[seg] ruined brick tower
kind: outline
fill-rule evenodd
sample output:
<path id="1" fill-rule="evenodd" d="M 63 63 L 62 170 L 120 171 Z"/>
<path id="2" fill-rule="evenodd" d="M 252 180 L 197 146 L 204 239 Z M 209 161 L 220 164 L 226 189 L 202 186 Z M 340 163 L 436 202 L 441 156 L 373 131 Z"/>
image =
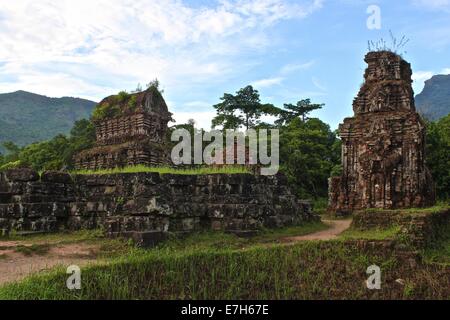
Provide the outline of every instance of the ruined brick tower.
<path id="1" fill-rule="evenodd" d="M 145 91 L 132 94 L 123 93 L 105 98 L 95 109 L 93 119 L 96 131 L 96 144 L 94 148 L 83 151 L 75 156 L 75 167 L 79 170 L 84 169 L 95 170 L 137 165 L 143 165 L 154 166 L 167 164 L 169 159 L 166 141 L 167 130 L 171 115 L 161 94 L 156 87 L 151 87 Z"/>
<path id="2" fill-rule="evenodd" d="M 434 185 L 430 174 L 424 163 L 425 154 L 425 126 L 415 109 L 411 67 L 408 63 L 395 53 L 383 51 L 367 53 L 365 60 L 368 65 L 364 76 L 365 81 L 353 103 L 354 117 L 345 119 L 339 128 L 342 141 L 342 156 L 343 172 L 341 176 L 331 178 L 329 188 L 329 206 L 331 211 L 344 213 L 367 208 L 396 208 L 423 207 L 434 203 Z"/>

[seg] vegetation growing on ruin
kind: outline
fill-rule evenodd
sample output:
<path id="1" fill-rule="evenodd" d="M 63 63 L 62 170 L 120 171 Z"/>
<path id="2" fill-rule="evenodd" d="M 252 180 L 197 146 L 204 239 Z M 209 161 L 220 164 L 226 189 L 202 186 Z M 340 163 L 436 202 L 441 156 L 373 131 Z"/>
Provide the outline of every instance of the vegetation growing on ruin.
<path id="1" fill-rule="evenodd" d="M 135 112 L 137 107 L 137 98 L 136 94 L 130 94 L 125 91 L 120 91 L 117 95 L 111 96 L 107 98 L 103 101 L 97 105 L 93 112 L 92 116 L 92 120 L 96 121 L 101 120 L 107 118 L 112 118 Z"/>
<path id="2" fill-rule="evenodd" d="M 401 230 L 401 226 L 394 225 L 386 229 L 378 228 L 367 230 L 363 230 L 365 231 L 360 230 L 352 229 L 347 230 L 338 237 L 342 240 L 353 240 L 357 239 L 372 240 L 392 240 L 396 238 Z"/>
<path id="3" fill-rule="evenodd" d="M 438 240 L 430 247 L 425 249 L 423 253 L 424 259 L 429 263 L 435 263 L 440 264 L 446 266 L 450 269 L 450 223 L 441 228 L 438 232 L 437 238 Z"/>
<path id="4" fill-rule="evenodd" d="M 92 121 L 99 121 L 108 118 L 112 118 L 119 117 L 125 115 L 134 113 L 138 107 L 137 102 L 137 94 L 141 92 L 142 89 L 139 84 L 135 92 L 129 93 L 123 90 L 116 95 L 111 96 L 105 99 L 96 106 L 93 112 L 92 117 Z M 164 92 L 160 88 L 160 82 L 156 79 L 147 84 L 147 90 L 154 91 L 160 93 Z"/>

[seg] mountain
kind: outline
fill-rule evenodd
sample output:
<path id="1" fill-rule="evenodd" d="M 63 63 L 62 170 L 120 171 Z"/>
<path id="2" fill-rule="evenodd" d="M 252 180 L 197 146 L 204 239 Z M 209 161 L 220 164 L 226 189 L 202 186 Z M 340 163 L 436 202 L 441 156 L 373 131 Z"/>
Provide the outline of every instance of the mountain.
<path id="1" fill-rule="evenodd" d="M 0 94 L 0 143 L 7 141 L 12 141 L 21 146 L 26 145 L 30 143 L 49 139 L 59 134 L 65 134 L 69 133 L 75 121 L 85 118 L 89 118 L 96 104 L 96 102 L 78 98 L 67 97 L 59 98 L 52 98 L 24 91 L 19 91 L 11 93 Z"/>
<path id="2" fill-rule="evenodd" d="M 423 90 L 420 94 L 416 96 L 416 105 L 417 111 L 423 115 L 427 119 L 433 121 L 437 120 L 449 114 L 450 112 L 450 75 L 436 75 L 430 79 L 425 82 L 425 86 Z"/>

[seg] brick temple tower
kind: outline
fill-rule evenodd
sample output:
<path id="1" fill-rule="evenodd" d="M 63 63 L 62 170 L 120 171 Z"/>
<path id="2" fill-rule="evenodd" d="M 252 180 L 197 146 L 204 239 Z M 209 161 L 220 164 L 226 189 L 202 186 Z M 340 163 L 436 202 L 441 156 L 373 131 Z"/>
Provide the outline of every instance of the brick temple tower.
<path id="1" fill-rule="evenodd" d="M 169 160 L 166 139 L 171 114 L 161 94 L 156 87 L 151 87 L 145 91 L 132 94 L 123 93 L 105 98 L 95 109 L 93 119 L 96 131 L 96 144 L 94 148 L 83 151 L 75 156 L 75 167 L 79 170 L 83 169 L 88 170 L 105 169 L 136 165 L 143 165 L 154 166 L 168 164 Z"/>
<path id="2" fill-rule="evenodd" d="M 381 208 L 385 209 L 396 208 L 421 207 L 434 204 L 434 184 L 425 163 L 425 125 L 415 109 L 411 66 L 397 54 L 386 51 L 368 53 L 365 58 L 368 65 L 364 76 L 365 81 L 353 103 L 354 117 L 345 119 L 339 128 L 342 141 L 342 158 L 343 172 L 341 176 L 331 178 L 329 188 L 329 210 L 336 212 L 350 212 L 354 210 L 369 208 Z"/>

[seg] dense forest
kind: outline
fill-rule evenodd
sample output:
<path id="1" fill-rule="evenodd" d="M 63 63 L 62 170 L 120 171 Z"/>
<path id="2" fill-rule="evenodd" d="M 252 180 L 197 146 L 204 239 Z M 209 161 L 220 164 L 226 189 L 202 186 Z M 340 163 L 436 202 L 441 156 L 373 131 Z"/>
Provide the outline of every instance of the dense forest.
<path id="1" fill-rule="evenodd" d="M 316 118 L 308 117 L 312 111 L 322 108 L 323 104 L 314 104 L 308 99 L 301 100 L 293 104 L 288 102 L 282 108 L 262 102 L 258 91 L 250 85 L 233 94 L 226 93 L 214 107 L 217 113 L 212 122 L 212 128 L 230 129 L 251 128 L 275 128 L 280 130 L 280 152 L 281 170 L 289 179 L 291 186 L 301 198 L 327 198 L 328 178 L 333 175 L 338 175 L 341 169 L 340 161 L 341 151 L 341 143 L 337 132 L 333 132 L 328 124 Z M 95 128 L 90 120 L 78 120 L 68 135 L 59 135 L 50 140 L 31 144 L 25 147 L 19 147 L 11 142 L 4 143 L 3 147 L 7 150 L 5 154 L 0 156 L 0 170 L 18 166 L 30 166 L 37 170 L 73 170 L 73 158 L 74 154 L 93 145 L 95 140 Z M 427 163 L 432 172 L 437 185 L 438 196 L 442 199 L 449 199 L 450 192 L 450 114 L 436 122 L 428 122 L 427 145 Z M 174 126 L 170 129 L 182 127 L 194 130 L 194 122 L 190 120 L 188 124 Z M 275 117 L 274 123 L 266 123 L 261 120 L 264 115 Z"/>
<path id="2" fill-rule="evenodd" d="M 69 133 L 75 121 L 82 119 L 89 118 L 96 104 L 95 102 L 83 99 L 70 97 L 56 98 L 52 98 L 24 91 L 18 91 L 12 93 L 0 94 L 0 144 L 6 142 L 11 141 L 20 146 L 24 146 L 37 141 L 42 141 L 50 139 L 61 133 L 65 134 Z M 0 146 L 0 151 L 7 151 Z"/>

